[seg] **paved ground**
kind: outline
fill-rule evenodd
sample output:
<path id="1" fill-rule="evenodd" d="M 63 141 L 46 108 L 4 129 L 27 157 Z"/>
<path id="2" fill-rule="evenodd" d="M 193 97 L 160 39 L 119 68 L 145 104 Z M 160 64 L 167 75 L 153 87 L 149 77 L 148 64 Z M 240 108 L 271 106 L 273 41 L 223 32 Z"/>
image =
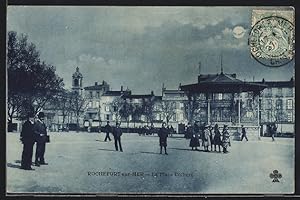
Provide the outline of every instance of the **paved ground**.
<path id="1" fill-rule="evenodd" d="M 168 155 L 160 155 L 157 136 L 139 136 L 135 134 L 124 134 L 122 140 L 124 152 L 115 152 L 113 142 L 103 142 L 104 133 L 51 133 L 51 143 L 47 144 L 45 157 L 49 166 L 34 167 L 36 171 L 27 171 L 19 169 L 22 147 L 17 133 L 7 133 L 7 192 L 66 192 L 70 193 L 135 192 L 150 192 L 155 193 L 166 192 L 221 193 L 291 193 L 294 189 L 294 139 L 288 139 L 278 138 L 275 142 L 271 142 L 271 138 L 264 138 L 260 141 L 239 142 L 234 140 L 228 154 L 190 151 L 189 140 L 182 138 L 168 138 Z M 273 182 L 268 175 L 276 169 L 283 175 L 279 182 Z M 115 172 L 110 174 L 105 172 Z"/>

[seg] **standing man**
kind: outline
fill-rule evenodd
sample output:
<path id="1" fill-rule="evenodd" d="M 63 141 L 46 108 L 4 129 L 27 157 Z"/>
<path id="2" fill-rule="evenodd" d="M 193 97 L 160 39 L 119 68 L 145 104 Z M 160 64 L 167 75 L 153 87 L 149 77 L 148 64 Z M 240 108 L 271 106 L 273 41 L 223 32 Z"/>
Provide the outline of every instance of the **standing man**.
<path id="1" fill-rule="evenodd" d="M 163 122 L 158 134 L 159 138 L 160 150 L 160 154 L 162 154 L 162 147 L 164 147 L 165 153 L 167 156 L 168 154 L 166 150 L 167 144 L 168 131 L 166 127 L 166 123 L 164 122 Z"/>
<path id="2" fill-rule="evenodd" d="M 248 140 L 248 139 L 246 135 L 246 131 L 244 126 L 242 125 L 241 124 L 242 129 L 242 133 L 241 140 L 242 142 L 244 137 L 245 138 L 247 142 Z"/>
<path id="3" fill-rule="evenodd" d="M 111 140 L 111 139 L 109 135 L 109 134 L 111 131 L 111 126 L 109 125 L 109 121 L 107 121 L 107 123 L 105 127 L 103 128 L 105 128 L 106 136 L 104 141 L 106 142 L 108 138 L 110 142 Z"/>
<path id="4" fill-rule="evenodd" d="M 117 152 L 118 150 L 118 143 L 119 145 L 120 151 L 123 152 L 121 143 L 121 139 L 122 131 L 120 127 L 120 122 L 116 122 L 116 126 L 117 127 L 113 128 L 113 133 L 115 144 L 115 148 Z"/>
<path id="5" fill-rule="evenodd" d="M 25 122 L 22 127 L 22 130 L 20 136 L 20 140 L 21 140 L 23 144 L 23 148 L 21 164 L 21 169 L 28 170 L 35 170 L 31 168 L 33 151 L 33 146 L 35 142 L 35 137 L 33 127 L 34 129 L 34 115 L 33 113 L 29 113 L 27 116 L 27 120 Z"/>
<path id="6" fill-rule="evenodd" d="M 46 126 L 44 123 L 44 114 L 43 112 L 39 112 L 37 121 L 35 122 L 34 127 L 34 131 L 36 138 L 37 145 L 36 145 L 35 164 L 37 166 L 44 165 L 48 165 L 48 163 L 46 163 L 44 158 L 45 150 L 47 139 L 47 133 Z"/>

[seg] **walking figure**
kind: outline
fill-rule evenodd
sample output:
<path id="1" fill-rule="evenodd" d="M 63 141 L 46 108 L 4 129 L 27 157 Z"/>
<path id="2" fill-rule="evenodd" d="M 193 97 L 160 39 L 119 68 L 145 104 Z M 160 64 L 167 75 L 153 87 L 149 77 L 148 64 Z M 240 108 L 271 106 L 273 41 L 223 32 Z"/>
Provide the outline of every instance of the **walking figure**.
<path id="1" fill-rule="evenodd" d="M 242 125 L 241 124 L 242 129 L 242 133 L 241 140 L 242 142 L 245 137 L 246 141 L 248 141 L 248 139 L 246 135 L 246 131 L 244 126 Z"/>
<path id="2" fill-rule="evenodd" d="M 272 141 L 275 141 L 275 135 L 277 131 L 277 127 L 275 123 L 272 123 L 271 125 L 271 129 L 270 127 L 272 136 Z"/>
<path id="3" fill-rule="evenodd" d="M 107 121 L 107 123 L 105 127 L 103 128 L 105 128 L 106 136 L 104 141 L 106 142 L 108 138 L 110 142 L 111 140 L 111 139 L 109 135 L 109 134 L 111 131 L 111 126 L 109 125 L 109 121 Z"/>
<path id="4" fill-rule="evenodd" d="M 45 150 L 47 139 L 47 133 L 46 126 L 44 123 L 44 114 L 45 113 L 41 112 L 38 114 L 38 118 L 34 125 L 34 132 L 36 137 L 36 141 L 37 145 L 36 145 L 35 164 L 37 166 L 44 165 L 48 165 L 48 163 L 46 163 L 44 158 Z"/>
<path id="5" fill-rule="evenodd" d="M 226 125 L 225 124 L 223 130 L 222 135 L 223 133 L 222 137 L 223 151 L 223 153 L 228 153 L 228 149 L 227 151 L 228 146 L 230 146 L 230 135 L 228 131 L 228 126 Z"/>
<path id="6" fill-rule="evenodd" d="M 22 130 L 20 136 L 20 140 L 22 141 L 23 145 L 22 157 L 21 162 L 21 169 L 28 170 L 33 170 L 31 167 L 32 162 L 33 148 L 35 141 L 35 137 L 33 127 L 34 129 L 34 115 L 33 113 L 29 113 L 27 116 L 27 120 L 25 122 L 22 127 Z"/>
<path id="7" fill-rule="evenodd" d="M 168 154 L 166 148 L 167 147 L 167 143 L 168 131 L 166 127 L 166 123 L 164 122 L 163 122 L 158 134 L 159 138 L 160 150 L 160 154 L 162 154 L 162 147 L 164 147 L 165 153 L 167 156 Z"/>
<path id="8" fill-rule="evenodd" d="M 191 139 L 190 141 L 190 145 L 188 146 L 192 147 L 192 149 L 193 151 L 195 147 L 195 150 L 198 150 L 197 147 L 200 147 L 199 136 L 200 127 L 198 125 L 196 121 L 194 124 L 194 126 L 192 130 L 191 129 L 192 133 Z M 189 126 L 188 129 L 189 131 Z"/>
<path id="9" fill-rule="evenodd" d="M 115 144 L 115 148 L 117 152 L 118 150 L 118 143 L 119 145 L 120 151 L 123 152 L 121 143 L 121 139 L 122 131 L 120 127 L 120 122 L 116 122 L 116 127 L 112 129 L 114 130 L 112 131 L 113 133 Z"/>
<path id="10" fill-rule="evenodd" d="M 216 152 L 216 145 L 218 145 L 219 152 L 221 152 L 220 147 L 222 145 L 221 134 L 218 127 L 218 124 L 215 124 L 214 129 L 214 140 L 213 138 L 214 142 L 215 150 Z"/>

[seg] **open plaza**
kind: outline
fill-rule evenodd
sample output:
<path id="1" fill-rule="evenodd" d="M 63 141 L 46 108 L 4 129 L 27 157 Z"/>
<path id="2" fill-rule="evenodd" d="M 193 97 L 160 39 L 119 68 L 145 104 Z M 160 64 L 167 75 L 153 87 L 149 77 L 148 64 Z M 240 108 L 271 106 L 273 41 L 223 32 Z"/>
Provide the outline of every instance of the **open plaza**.
<path id="1" fill-rule="evenodd" d="M 51 142 L 46 145 L 45 160 L 50 164 L 37 167 L 33 165 L 34 171 L 28 171 L 20 169 L 20 164 L 22 148 L 18 133 L 7 133 L 6 137 L 7 151 L 7 166 L 6 170 L 7 192 L 12 193 L 102 193 L 106 194 L 115 193 L 203 193 L 207 194 L 214 193 L 292 193 L 294 189 L 294 138 L 275 138 L 274 142 L 268 137 L 263 137 L 259 140 L 240 141 L 232 140 L 228 154 L 214 152 L 204 152 L 202 146 L 199 151 L 192 151 L 189 145 L 190 140 L 184 138 L 178 134 L 168 138 L 168 155 L 159 153 L 159 140 L 156 134 L 149 136 L 140 136 L 135 133 L 124 133 L 122 137 L 123 152 L 115 151 L 114 141 L 104 142 L 105 133 L 67 132 L 49 132 Z M 276 183 L 270 176 L 275 169 L 282 175 Z"/>

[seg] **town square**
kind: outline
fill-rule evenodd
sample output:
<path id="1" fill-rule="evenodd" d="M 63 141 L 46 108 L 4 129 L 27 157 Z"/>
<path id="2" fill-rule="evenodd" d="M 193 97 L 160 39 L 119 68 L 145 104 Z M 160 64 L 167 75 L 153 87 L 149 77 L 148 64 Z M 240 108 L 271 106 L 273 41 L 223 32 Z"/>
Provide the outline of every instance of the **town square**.
<path id="1" fill-rule="evenodd" d="M 187 7 L 181 6 L 167 7 L 71 6 L 9 6 L 7 12 L 7 79 L 6 182 L 8 194 L 98 194 L 134 193 L 145 194 L 178 194 L 182 193 L 201 194 L 292 194 L 295 189 L 295 63 L 294 10 L 289 7 L 271 7 L 267 9 L 260 7 Z"/>

